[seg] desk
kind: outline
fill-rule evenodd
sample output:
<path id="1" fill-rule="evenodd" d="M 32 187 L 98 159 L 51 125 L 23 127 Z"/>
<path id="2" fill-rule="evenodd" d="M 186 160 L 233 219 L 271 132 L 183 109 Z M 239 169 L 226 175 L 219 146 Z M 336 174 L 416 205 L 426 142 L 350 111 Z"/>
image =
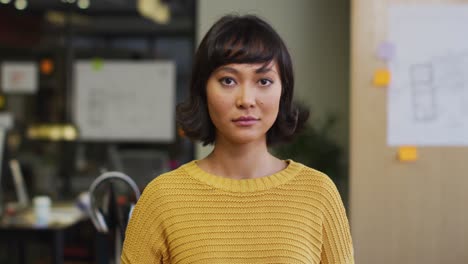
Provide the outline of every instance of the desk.
<path id="1" fill-rule="evenodd" d="M 18 245 L 18 262 L 21 264 L 25 263 L 25 244 L 29 241 L 39 241 L 47 243 L 50 246 L 52 259 L 52 263 L 56 264 L 60 264 L 64 263 L 64 249 L 65 235 L 66 231 L 76 225 L 87 217 L 71 204 L 54 204 L 51 211 L 51 217 L 48 225 L 43 227 L 34 226 L 34 215 L 31 209 L 22 212 L 14 217 L 4 217 L 0 223 L 0 241 L 5 242 L 6 240 L 9 245 Z"/>

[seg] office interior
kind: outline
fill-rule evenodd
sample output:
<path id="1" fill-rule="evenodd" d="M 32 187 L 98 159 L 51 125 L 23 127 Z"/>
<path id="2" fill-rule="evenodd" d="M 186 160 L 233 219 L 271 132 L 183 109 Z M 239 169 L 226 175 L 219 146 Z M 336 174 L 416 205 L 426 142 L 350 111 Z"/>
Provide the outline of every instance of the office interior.
<path id="1" fill-rule="evenodd" d="M 108 171 L 119 171 L 131 176 L 142 192 L 147 183 L 158 175 L 193 159 L 201 158 L 210 151 L 210 147 L 204 147 L 187 139 L 177 130 L 173 116 L 174 106 L 188 95 L 188 86 L 193 55 L 197 44 L 214 21 L 225 13 L 257 14 L 269 21 L 285 40 L 293 58 L 296 78 L 295 98 L 311 110 L 310 124 L 298 142 L 274 150 L 279 156 L 295 159 L 325 172 L 335 181 L 348 209 L 349 93 L 349 35 L 350 3 L 346 1 L 216 1 L 174 0 L 166 1 L 104 0 L 100 1 L 60 0 L 1 0 L 0 5 L 0 61 L 4 66 L 13 63 L 35 65 L 36 86 L 28 91 L 9 91 L 3 88 L 1 110 L 10 123 L 5 128 L 2 174 L 1 179 L 2 193 L 1 198 L 4 239 L 0 239 L 0 263 L 118 263 L 118 234 L 99 232 L 90 219 L 77 213 L 82 207 L 83 197 L 97 177 Z M 130 92 L 115 100 L 93 96 L 81 101 L 82 77 L 77 65 L 83 62 L 95 73 L 104 73 L 117 63 L 129 64 L 171 62 L 174 68 L 172 87 L 157 87 L 158 78 L 140 82 L 147 88 L 162 89 L 155 94 L 164 94 L 164 89 L 171 89 L 173 103 L 157 114 L 172 116 L 170 138 L 140 138 L 134 134 L 124 138 L 112 137 L 121 130 L 142 131 L 149 128 L 116 123 L 126 120 L 110 113 L 106 117 L 116 117 L 115 128 L 104 131 L 97 138 L 89 124 L 99 126 L 99 120 L 82 121 L 82 115 L 97 116 L 108 107 L 117 112 L 121 109 L 132 110 L 138 105 L 122 105 L 134 99 Z M 96 188 L 96 202 L 109 214 L 115 212 L 107 208 L 116 204 L 109 201 L 109 188 L 118 207 L 127 207 L 137 199 L 128 186 L 118 180 Z M 37 238 L 37 232 L 45 227 L 34 227 L 33 197 L 46 195 L 50 198 L 57 217 L 56 230 Z M 111 86 L 119 86 L 111 81 L 132 73 L 131 72 L 111 72 L 102 78 Z M 10 162 L 17 162 L 17 170 L 23 178 L 24 189 L 18 188 Z M 29 212 L 26 220 L 20 219 L 25 210 Z"/>
<path id="2" fill-rule="evenodd" d="M 124 226 L 111 225 L 119 233 L 101 233 L 83 211 L 83 202 L 92 183 L 100 176 L 109 171 L 120 171 L 130 176 L 142 192 L 147 183 L 158 175 L 193 159 L 203 158 L 212 148 L 189 141 L 175 125 L 173 107 L 187 96 L 193 54 L 199 41 L 215 20 L 226 13 L 257 14 L 270 22 L 286 42 L 293 59 L 296 80 L 295 99 L 309 108 L 311 115 L 307 128 L 295 142 L 272 150 L 280 157 L 293 159 L 327 173 L 338 187 L 347 211 L 353 239 L 356 263 L 468 263 L 468 226 L 466 162 L 468 151 L 464 145 L 410 146 L 409 161 L 400 160 L 401 146 L 388 144 L 387 87 L 375 87 L 375 71 L 386 68 L 388 63 L 377 55 L 378 48 L 389 38 L 389 10 L 393 5 L 414 6 L 416 10 L 435 6 L 468 4 L 467 0 L 356 0 L 352 1 L 268 0 L 84 0 L 0 0 L 0 62 L 2 66 L 23 63 L 33 67 L 37 85 L 26 91 L 12 91 L 0 86 L 0 126 L 3 132 L 0 204 L 2 222 L 0 226 L 0 263 L 117 263 Z M 164 137 L 144 138 L 146 129 L 160 131 L 161 127 L 148 126 L 144 123 L 126 125 L 123 121 L 129 108 L 142 115 L 146 108 L 129 103 L 142 99 L 126 92 L 127 83 L 118 83 L 127 75 L 141 84 L 143 90 L 151 94 L 168 108 L 155 114 L 168 118 Z M 109 215 L 118 215 L 111 208 L 127 209 L 138 198 L 125 182 L 117 180 L 97 187 L 96 203 Z M 78 75 L 90 76 L 107 73 L 105 80 L 122 88 L 120 97 L 113 101 L 107 97 L 80 97 L 76 87 L 87 89 Z M 100 125 L 99 119 L 87 123 L 79 118 L 80 106 L 105 104 L 113 109 L 115 130 L 107 130 L 106 136 L 93 134 L 92 124 Z M 49 196 L 57 220 L 54 228 L 34 227 L 33 197 Z M 149 76 L 146 82 L 125 71 L 143 62 L 159 68 L 167 66 L 173 77 L 166 80 L 170 85 L 159 85 L 157 76 Z M 107 71 L 120 63 L 125 70 L 115 72 Z M 90 71 L 77 72 L 79 62 Z M 23 188 L 18 188 L 18 174 L 24 180 Z M 102 113 L 104 108 L 96 107 L 94 115 Z M 93 112 L 85 107 L 85 114 L 93 116 Z M 121 139 L 123 129 L 129 133 Z M 156 107 L 149 102 L 144 107 Z M 429 44 L 416 42 L 419 47 Z"/>
<path id="3" fill-rule="evenodd" d="M 85 197 L 92 183 L 105 172 L 118 171 L 130 175 L 141 191 L 152 178 L 193 158 L 193 145 L 189 140 L 173 135 L 170 140 L 146 140 L 135 137 L 116 139 L 109 134 L 97 139 L 83 139 L 76 121 L 76 110 L 83 104 L 75 100 L 79 95 L 72 90 L 78 86 L 74 65 L 79 61 L 89 62 L 106 72 L 107 66 L 115 62 L 127 65 L 160 61 L 169 62 L 178 70 L 172 74 L 173 85 L 161 89 L 170 89 L 175 101 L 180 101 L 186 94 L 195 42 L 195 1 L 173 1 L 165 5 L 166 17 L 163 21 L 155 20 L 138 7 L 136 1 L 35 1 L 1 1 L 0 6 L 0 57 L 3 65 L 9 62 L 34 64 L 36 83 L 32 92 L 2 92 L 2 112 L 10 118 L 11 125 L 5 129 L 1 189 L 2 225 L 0 229 L 0 263 L 118 263 L 119 247 L 122 243 L 129 207 L 137 198 L 126 183 L 118 180 L 96 186 L 95 194 L 96 206 L 104 209 L 105 223 L 113 222 L 120 234 L 110 231 L 106 233 L 98 231 L 88 216 L 89 201 Z M 51 218 L 46 226 L 38 226 L 32 208 L 37 196 L 48 196 L 52 202 Z M 123 94 L 119 100 L 113 101 L 100 97 L 108 103 L 88 101 L 86 107 L 95 108 L 87 114 L 97 116 L 100 112 L 113 110 L 105 106 L 120 108 L 131 99 L 132 93 L 131 84 L 127 84 L 129 93 Z M 17 175 L 9 167 L 12 160 L 17 162 L 20 175 L 24 183 L 18 188 Z M 145 129 L 126 123 L 124 129 L 136 131 Z M 120 120 L 131 122 L 132 116 Z M 122 221 L 110 216 L 123 216 Z M 171 113 L 158 113 L 167 116 Z"/>

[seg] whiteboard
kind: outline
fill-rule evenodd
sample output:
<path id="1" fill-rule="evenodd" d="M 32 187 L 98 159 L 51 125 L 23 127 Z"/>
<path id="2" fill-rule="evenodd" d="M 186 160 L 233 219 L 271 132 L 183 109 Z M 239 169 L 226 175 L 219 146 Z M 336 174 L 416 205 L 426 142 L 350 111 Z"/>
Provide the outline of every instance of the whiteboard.
<path id="1" fill-rule="evenodd" d="M 175 64 L 171 61 L 136 62 L 132 61 L 101 61 L 98 66 L 94 61 L 77 61 L 74 66 L 74 94 L 73 115 L 74 121 L 78 128 L 80 139 L 90 141 L 113 141 L 144 142 L 148 141 L 155 142 L 170 142 L 174 140 L 175 134 Z"/>
<path id="2" fill-rule="evenodd" d="M 391 7 L 389 13 L 389 41 L 395 46 L 395 57 L 388 63 L 393 77 L 388 92 L 388 145 L 463 146 L 468 145 L 468 34 L 464 33 L 468 24 L 468 5 L 397 5 Z"/>

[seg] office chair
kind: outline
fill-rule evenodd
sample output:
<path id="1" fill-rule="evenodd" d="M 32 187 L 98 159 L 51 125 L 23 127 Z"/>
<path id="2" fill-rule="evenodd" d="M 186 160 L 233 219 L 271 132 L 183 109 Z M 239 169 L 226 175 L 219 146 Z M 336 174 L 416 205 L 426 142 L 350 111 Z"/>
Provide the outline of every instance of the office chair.
<path id="1" fill-rule="evenodd" d="M 127 175 L 120 172 L 112 171 L 110 172 L 106 172 L 101 175 L 94 180 L 89 189 L 90 201 L 90 212 L 89 212 L 91 220 L 98 232 L 104 233 L 108 233 L 109 229 L 102 214 L 98 209 L 96 205 L 95 192 L 98 186 L 107 181 L 114 180 L 114 179 L 123 181 L 130 186 L 134 193 L 137 201 L 140 196 L 140 192 L 138 187 L 134 181 Z M 129 214 L 130 215 L 133 208 L 133 204 Z"/>
<path id="2" fill-rule="evenodd" d="M 92 222 L 98 232 L 114 240 L 114 250 L 112 252 L 114 256 L 114 261 L 104 260 L 104 263 L 111 263 L 120 264 L 120 257 L 126 224 L 121 222 L 129 220 L 133 209 L 133 203 L 130 207 L 127 218 L 123 220 L 117 217 L 111 225 L 110 227 L 106 222 L 104 215 L 101 213 L 96 205 L 95 193 L 98 187 L 106 181 L 117 180 L 123 181 L 125 183 L 132 189 L 135 195 L 136 201 L 138 201 L 140 194 L 138 187 L 134 181 L 127 175 L 120 172 L 113 171 L 111 172 L 105 172 L 93 181 L 89 189 L 89 195 L 90 201 L 89 214 Z M 117 206 L 115 203 L 114 190 L 111 188 L 112 206 Z M 120 229 L 118 226 L 120 223 Z"/>

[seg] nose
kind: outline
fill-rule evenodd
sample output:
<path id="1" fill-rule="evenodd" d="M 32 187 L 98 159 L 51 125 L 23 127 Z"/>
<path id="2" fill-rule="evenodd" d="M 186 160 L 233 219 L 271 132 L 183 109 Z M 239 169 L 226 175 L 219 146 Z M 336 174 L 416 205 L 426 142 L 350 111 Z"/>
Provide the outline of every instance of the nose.
<path id="1" fill-rule="evenodd" d="M 239 92 L 237 96 L 236 103 L 237 107 L 242 108 L 250 108 L 255 106 L 256 99 L 255 98 L 255 93 L 253 89 L 245 86 L 244 86 L 239 89 Z"/>

